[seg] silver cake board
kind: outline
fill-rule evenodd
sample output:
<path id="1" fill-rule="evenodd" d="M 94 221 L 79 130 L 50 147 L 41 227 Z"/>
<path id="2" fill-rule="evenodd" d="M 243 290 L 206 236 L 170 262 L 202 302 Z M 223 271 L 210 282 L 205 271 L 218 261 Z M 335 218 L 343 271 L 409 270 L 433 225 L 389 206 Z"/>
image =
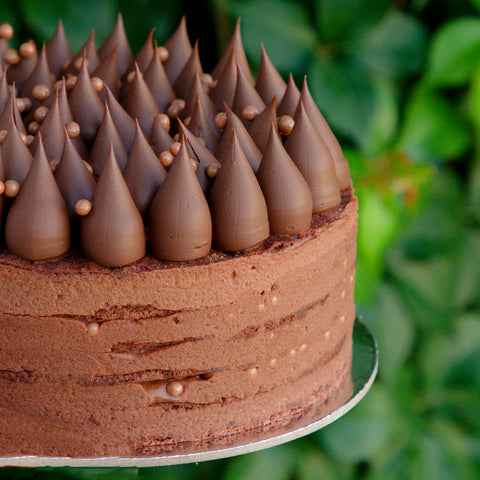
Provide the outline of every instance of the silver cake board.
<path id="1" fill-rule="evenodd" d="M 226 458 L 254 452 L 279 445 L 300 438 L 323 428 L 340 418 L 360 402 L 372 386 L 378 370 L 378 349 L 376 341 L 365 325 L 357 319 L 354 326 L 353 341 L 352 378 L 354 389 L 352 397 L 344 404 L 329 414 L 310 423 L 275 436 L 231 447 L 184 454 L 173 454 L 162 456 L 133 458 L 111 457 L 87 458 L 53 457 L 26 456 L 10 457 L 0 457 L 0 467 L 126 467 L 147 467 L 175 465 Z"/>

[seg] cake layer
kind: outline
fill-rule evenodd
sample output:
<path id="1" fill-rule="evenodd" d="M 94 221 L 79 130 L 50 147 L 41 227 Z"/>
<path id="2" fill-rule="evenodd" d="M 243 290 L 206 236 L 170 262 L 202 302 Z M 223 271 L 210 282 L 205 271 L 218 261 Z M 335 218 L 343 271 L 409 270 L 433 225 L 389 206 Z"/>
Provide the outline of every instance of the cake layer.
<path id="1" fill-rule="evenodd" d="M 355 314 L 353 295 L 355 274 L 357 202 L 354 196 L 333 212 L 315 217 L 312 229 L 296 238 L 270 238 L 262 247 L 246 253 L 231 255 L 216 253 L 194 263 L 174 264 L 146 258 L 131 266 L 110 270 L 72 257 L 53 263 L 38 265 L 3 254 L 0 260 L 0 282 L 11 286 L 0 299 L 0 403 L 1 421 L 0 455 L 25 454 L 79 456 L 125 455 L 130 456 L 162 454 L 166 452 L 232 444 L 249 435 L 268 434 L 269 429 L 286 427 L 299 420 L 329 413 L 347 400 L 352 392 L 350 373 L 353 325 Z"/>

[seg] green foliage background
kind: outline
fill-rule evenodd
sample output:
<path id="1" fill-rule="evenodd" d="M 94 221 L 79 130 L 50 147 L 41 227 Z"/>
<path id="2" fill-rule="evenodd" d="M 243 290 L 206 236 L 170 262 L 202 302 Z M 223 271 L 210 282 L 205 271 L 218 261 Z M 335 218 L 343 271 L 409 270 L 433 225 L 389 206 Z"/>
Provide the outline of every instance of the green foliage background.
<path id="1" fill-rule="evenodd" d="M 94 26 L 98 45 L 108 33 L 121 10 L 133 50 L 137 52 L 153 26 L 160 44 L 169 36 L 184 13 L 192 40 L 199 37 L 202 62 L 209 71 L 231 35 L 235 18 L 241 15 L 244 43 L 254 70 L 258 66 L 261 41 L 282 75 L 292 71 L 299 86 L 305 73 L 315 98 L 342 143 L 350 165 L 360 203 L 357 288 L 357 310 L 376 337 L 380 348 L 380 372 L 374 387 L 358 407 L 326 429 L 286 445 L 232 459 L 175 467 L 135 469 L 1 469 L 0 478 L 155 479 L 195 479 L 218 478 L 227 480 L 286 479 L 475 479 L 480 477 L 480 0 L 215 0 L 196 2 L 101 0 L 70 1 L 58 0 L 0 0 L 1 21 L 10 21 L 16 28 L 16 40 L 31 37 L 38 42 L 52 35 L 59 17 L 63 19 L 73 51 L 80 47 Z"/>

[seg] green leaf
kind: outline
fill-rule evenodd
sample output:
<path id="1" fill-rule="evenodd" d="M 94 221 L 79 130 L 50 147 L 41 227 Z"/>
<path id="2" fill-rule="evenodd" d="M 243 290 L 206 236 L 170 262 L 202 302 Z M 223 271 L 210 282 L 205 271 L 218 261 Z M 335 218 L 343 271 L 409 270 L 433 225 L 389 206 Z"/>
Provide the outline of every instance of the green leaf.
<path id="1" fill-rule="evenodd" d="M 338 480 L 338 474 L 335 470 L 333 461 L 317 449 L 306 452 L 299 452 L 296 456 L 298 466 L 296 469 L 297 476 L 299 480 L 318 480 L 319 478 L 322 480 Z"/>
<path id="2" fill-rule="evenodd" d="M 382 75 L 399 78 L 417 72 L 423 63 L 427 37 L 425 28 L 417 19 L 402 12 L 392 11 L 387 15 L 374 27 L 365 32 L 351 48 L 352 55 L 358 62 L 372 72 Z"/>
<path id="3" fill-rule="evenodd" d="M 471 81 L 470 87 L 468 92 L 467 107 L 467 112 L 476 130 L 477 136 L 476 134 L 477 146 L 480 146 L 480 68 L 477 68 L 473 74 Z"/>
<path id="4" fill-rule="evenodd" d="M 480 18 L 461 18 L 463 19 L 452 20 L 440 28 L 433 39 L 430 52 L 427 73 L 426 72 L 427 81 L 434 86 L 455 86 L 465 84 L 470 78 L 478 65 L 480 56 Z"/>
<path id="5" fill-rule="evenodd" d="M 399 148 L 403 149 L 416 161 L 427 162 L 455 159 L 465 152 L 471 142 L 469 131 L 458 111 L 440 95 L 424 88 L 419 88 L 410 99 L 406 106 L 405 118 L 398 143 Z"/>
<path id="6" fill-rule="evenodd" d="M 25 20 L 30 28 L 37 32 L 40 38 L 50 38 L 53 34 L 60 18 L 62 19 L 70 46 L 75 53 L 85 42 L 92 28 L 95 29 L 96 44 L 100 44 L 112 28 L 116 19 L 117 9 L 113 0 L 85 0 L 81 2 L 70 2 L 62 0 L 51 0 L 40 2 L 36 0 L 18 0 Z"/>
<path id="7" fill-rule="evenodd" d="M 310 24 L 309 14 L 306 8 L 300 3 L 289 2 L 285 0 L 267 0 L 260 2 L 244 2 L 238 1 L 227 2 L 227 7 L 233 16 L 240 16 L 242 20 L 242 33 L 244 45 L 247 52 L 251 57 L 260 60 L 260 44 L 263 42 L 270 58 L 278 70 L 285 72 L 298 71 L 302 66 L 306 57 L 316 44 L 316 35 Z"/>
<path id="8" fill-rule="evenodd" d="M 376 23 L 388 10 L 391 4 L 390 0 L 316 0 L 317 25 L 321 32 L 324 39 L 328 42 L 332 42 L 344 41 L 358 35 L 358 30 L 362 30 Z"/>
<path id="9" fill-rule="evenodd" d="M 469 188 L 467 200 L 468 200 L 469 209 L 475 218 L 480 222 L 480 157 L 478 153 L 474 159 L 473 164 L 471 168 L 471 172 L 469 176 Z"/>

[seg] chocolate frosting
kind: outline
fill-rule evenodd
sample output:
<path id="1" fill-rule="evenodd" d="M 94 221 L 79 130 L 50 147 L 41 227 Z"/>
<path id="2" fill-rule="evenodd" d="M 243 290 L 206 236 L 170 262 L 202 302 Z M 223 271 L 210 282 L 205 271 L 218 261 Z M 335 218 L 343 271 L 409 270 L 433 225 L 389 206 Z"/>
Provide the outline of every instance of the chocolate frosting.
<path id="1" fill-rule="evenodd" d="M 75 120 L 80 126 L 82 136 L 86 142 L 92 142 L 95 138 L 98 129 L 103 117 L 103 105 L 99 97 L 93 87 L 91 81 L 85 62 L 83 62 L 74 87 L 70 92 L 69 101 L 71 111 Z"/>
<path id="2" fill-rule="evenodd" d="M 0 225 L 3 225 L 3 214 L 5 207 L 5 196 L 6 195 L 0 194 Z M 3 165 L 1 150 L 0 151 L 0 182 L 4 182 L 5 181 Z"/>
<path id="3" fill-rule="evenodd" d="M 100 61 L 97 50 L 95 46 L 95 32 L 96 31 L 92 30 L 89 36 L 84 44 L 74 56 L 71 61 L 64 70 L 66 74 L 70 73 L 77 76 L 77 70 L 75 67 L 75 63 L 79 61 L 78 59 L 82 59 L 86 57 L 88 66 L 87 69 L 89 73 L 92 73 L 97 67 L 100 63 Z"/>
<path id="4" fill-rule="evenodd" d="M 7 126 L 8 133 L 1 145 L 1 149 L 3 161 L 4 174 L 6 181 L 10 179 L 15 180 L 22 185 L 31 166 L 33 158 L 27 146 L 23 141 L 15 124 L 12 114 L 10 114 L 9 122 Z"/>
<path id="5" fill-rule="evenodd" d="M 16 103 L 16 97 L 15 84 L 13 84 L 8 100 L 0 116 L 0 130 L 8 130 L 9 128 L 10 117 L 13 115 L 14 122 L 16 126 L 19 131 L 26 134 L 26 129 Z"/>
<path id="6" fill-rule="evenodd" d="M 177 28 L 170 38 L 166 41 L 165 46 L 169 52 L 169 56 L 164 64 L 166 74 L 171 84 L 174 84 L 176 80 L 190 56 L 192 51 L 192 47 L 187 33 L 185 16 L 183 16 Z"/>
<path id="7" fill-rule="evenodd" d="M 54 175 L 56 181 L 59 189 L 65 201 L 71 220 L 77 218 L 75 211 L 75 205 L 78 200 L 83 199 L 91 200 L 95 186 L 95 181 L 74 146 L 65 129 L 64 130 L 64 147 L 60 162 L 55 170 Z"/>
<path id="8" fill-rule="evenodd" d="M 250 165 L 254 172 L 257 172 L 259 166 L 262 158 L 262 154 L 251 137 L 240 119 L 225 105 L 227 117 L 227 123 L 224 131 L 216 147 L 216 156 L 220 163 L 223 164 L 225 158 L 229 156 L 229 152 L 232 141 L 232 129 L 234 130 L 243 152 L 247 158 Z"/>
<path id="9" fill-rule="evenodd" d="M 9 99 L 10 95 L 8 84 L 6 76 L 6 69 L 2 71 L 0 81 L 0 112 L 2 112 Z"/>
<path id="10" fill-rule="evenodd" d="M 269 104 L 272 100 L 276 96 L 276 105 L 278 106 L 285 93 L 287 85 L 269 58 L 262 43 L 261 48 L 261 58 L 255 87 L 260 96 L 265 104 Z"/>
<path id="11" fill-rule="evenodd" d="M 51 72 L 50 72 L 47 60 L 45 43 L 44 43 L 41 51 L 34 68 L 28 77 L 25 81 L 20 91 L 20 95 L 26 97 L 31 97 L 33 88 L 38 84 L 45 85 L 51 90 L 53 87 L 53 81 Z"/>
<path id="12" fill-rule="evenodd" d="M 127 95 L 122 102 L 122 106 L 131 117 L 137 118 L 145 134 L 149 137 L 151 134 L 154 117 L 162 113 L 144 79 L 137 65 L 135 65 L 135 76 Z"/>
<path id="13" fill-rule="evenodd" d="M 306 77 L 305 75 L 301 94 L 301 98 L 306 112 L 318 132 L 326 144 L 334 161 L 336 173 L 339 184 L 341 190 L 351 187 L 352 183 L 348 162 L 343 154 L 341 147 L 339 143 L 311 96 L 307 83 Z"/>
<path id="14" fill-rule="evenodd" d="M 196 99 L 194 108 L 188 128 L 196 137 L 200 137 L 204 139 L 207 147 L 210 152 L 215 152 L 215 148 L 218 140 L 216 133 L 213 129 L 206 115 L 201 103 L 200 98 L 198 93 Z"/>
<path id="15" fill-rule="evenodd" d="M 264 110 L 265 106 L 261 98 L 255 89 L 249 81 L 242 68 L 237 61 L 237 77 L 235 93 L 232 110 L 239 116 L 242 118 L 241 116 L 243 108 L 253 105 L 257 107 L 260 113 Z"/>
<path id="16" fill-rule="evenodd" d="M 116 62 L 118 77 L 122 77 L 127 71 L 132 62 L 133 57 L 129 43 L 125 32 L 122 15 L 118 13 L 117 20 L 113 28 L 99 49 L 98 54 L 100 60 L 105 60 L 116 46 L 117 48 Z"/>
<path id="17" fill-rule="evenodd" d="M 257 177 L 266 201 L 271 233 L 278 235 L 295 235 L 310 228 L 311 223 L 313 202 L 309 188 L 304 178 L 287 153 L 283 145 L 279 134 L 275 126 L 275 122 L 272 122 L 269 137 L 260 167 L 257 173 Z"/>
<path id="18" fill-rule="evenodd" d="M 119 134 L 127 151 L 130 152 L 133 145 L 135 133 L 135 122 L 131 116 L 127 113 L 117 100 L 109 88 L 105 85 L 106 97 L 106 102 L 108 102 L 110 113 Z"/>
<path id="19" fill-rule="evenodd" d="M 237 70 L 234 46 L 231 50 L 226 63 L 221 72 L 216 79 L 217 83 L 210 93 L 210 97 L 218 111 L 224 111 L 224 104 L 231 108 L 232 108 L 235 95 L 237 76 Z"/>
<path id="20" fill-rule="evenodd" d="M 222 74 L 223 70 L 229 59 L 232 49 L 234 52 L 235 58 L 243 70 L 249 83 L 253 86 L 255 82 L 254 81 L 248 63 L 243 46 L 240 29 L 240 19 L 238 19 L 232 36 L 223 55 L 211 75 L 217 80 Z"/>
<path id="21" fill-rule="evenodd" d="M 181 118 L 184 119 L 192 116 L 195 106 L 197 95 L 199 96 L 200 102 L 205 114 L 207 117 L 213 130 L 217 135 L 218 131 L 215 125 L 215 121 L 216 109 L 213 103 L 202 84 L 199 73 L 198 71 L 194 78 L 189 94 L 185 101 L 185 106 L 181 114 Z"/>
<path id="22" fill-rule="evenodd" d="M 203 74 L 203 70 L 200 61 L 198 47 L 198 39 L 190 55 L 190 56 L 177 78 L 173 85 L 174 90 L 179 98 L 185 98 L 188 94 L 192 86 L 195 76 L 197 72 L 201 75 Z"/>
<path id="23" fill-rule="evenodd" d="M 152 133 L 150 139 L 150 143 L 154 152 L 158 156 L 164 151 L 169 151 L 170 146 L 173 142 L 173 140 L 169 134 L 162 125 L 159 116 L 155 117 L 152 129 Z"/>
<path id="24" fill-rule="evenodd" d="M 49 68 L 52 74 L 56 77 L 59 75 L 65 64 L 71 60 L 73 56 L 72 52 L 68 43 L 64 29 L 62 20 L 59 20 L 56 31 L 46 45 L 46 54 Z"/>
<path id="25" fill-rule="evenodd" d="M 295 118 L 295 126 L 285 142 L 285 148 L 292 159 L 308 183 L 313 199 L 313 213 L 320 213 L 334 208 L 339 205 L 341 200 L 339 185 L 336 176 L 334 163 L 329 150 L 325 143 L 314 127 L 306 113 L 302 101 L 300 101 Z"/>
<path id="26" fill-rule="evenodd" d="M 159 57 L 157 47 L 155 44 L 155 49 L 150 61 L 144 73 L 144 79 L 152 94 L 156 102 L 162 111 L 166 111 L 168 107 L 176 97 L 176 95 L 169 81 Z M 140 64 L 139 67 L 141 71 Z"/>
<path id="27" fill-rule="evenodd" d="M 276 99 L 274 96 L 270 102 L 269 106 L 264 109 L 250 124 L 247 129 L 251 137 L 254 141 L 261 152 L 264 152 L 267 145 L 270 134 L 270 129 L 273 124 L 276 131 L 278 131 L 277 117 L 275 105 L 276 105 Z"/>
<path id="28" fill-rule="evenodd" d="M 149 230 L 152 253 L 156 258 L 171 261 L 184 261 L 193 260 L 207 255 L 210 251 L 212 238 L 212 223 L 209 208 L 188 155 L 185 140 L 180 149 L 170 169 L 167 177 L 158 191 L 149 213 Z"/>
<path id="29" fill-rule="evenodd" d="M 116 58 L 118 47 L 118 45 L 115 45 L 106 58 L 101 61 L 101 62 L 93 72 L 91 77 L 98 77 L 108 86 L 116 97 L 120 94 L 121 84 L 120 78 L 119 78 L 116 65 Z M 106 95 L 104 87 L 98 94 L 103 101 L 105 101 Z"/>
<path id="30" fill-rule="evenodd" d="M 247 159 L 242 151 L 234 130 L 232 128 L 232 137 L 228 150 L 229 154 L 223 159 L 222 166 L 218 173 L 209 196 L 209 202 L 212 215 L 214 244 L 218 249 L 226 251 L 239 251 L 254 247 L 262 243 L 269 235 L 269 223 L 266 203 L 260 187 Z"/>
<path id="31" fill-rule="evenodd" d="M 277 114 L 280 116 L 285 115 L 289 115 L 294 118 L 300 97 L 300 93 L 294 82 L 292 74 L 290 73 L 285 93 L 280 103 L 277 108 Z"/>
<path id="32" fill-rule="evenodd" d="M 103 118 L 89 156 L 89 161 L 91 164 L 96 175 L 100 175 L 104 167 L 105 162 L 108 156 L 110 148 L 113 144 L 114 153 L 120 169 L 122 171 L 124 170 L 128 159 L 128 155 L 121 138 L 117 130 L 110 113 L 108 101 L 106 101 L 105 105 Z"/>
<path id="33" fill-rule="evenodd" d="M 153 39 L 153 35 L 155 31 L 155 28 L 152 28 L 144 44 L 130 65 L 128 71 L 134 71 L 134 63 L 138 64 L 140 70 L 144 74 L 151 61 L 154 54 Z"/>
<path id="34" fill-rule="evenodd" d="M 32 165 L 18 195 L 15 199 L 8 212 L 5 230 L 6 241 L 9 251 L 22 258 L 33 261 L 47 261 L 62 257 L 70 248 L 70 224 L 66 205 L 56 183 L 42 145 L 41 134 L 39 134 L 39 141 Z"/>
<path id="35" fill-rule="evenodd" d="M 207 174 L 207 170 L 210 165 L 215 165 L 220 166 L 220 164 L 216 158 L 212 154 L 197 138 L 179 119 L 178 121 L 179 127 L 179 131 L 184 137 L 185 135 L 187 149 L 189 156 L 193 157 L 197 162 L 196 174 L 201 187 L 204 193 L 208 192 L 212 182 L 212 179 Z"/>
<path id="36" fill-rule="evenodd" d="M 95 189 L 92 200 L 92 211 L 81 219 L 81 241 L 82 249 L 86 257 L 101 265 L 108 267 L 121 267 L 137 261 L 145 255 L 146 247 L 145 231 L 142 219 L 130 194 L 117 163 L 114 151 L 111 145 L 106 162 Z"/>
<path id="37" fill-rule="evenodd" d="M 135 140 L 127 162 L 126 167 L 123 173 L 126 184 L 138 209 L 142 216 L 146 215 L 155 195 L 167 176 L 167 172 L 153 151 L 137 121 L 136 125 Z"/>
<path id="38" fill-rule="evenodd" d="M 21 88 L 23 84 L 30 74 L 35 67 L 37 61 L 38 55 L 34 42 L 30 41 L 35 48 L 34 53 L 30 56 L 26 58 L 22 57 L 19 63 L 15 65 L 10 66 L 7 70 L 7 80 L 11 85 L 14 81 L 16 84 L 18 89 L 22 89 Z"/>

